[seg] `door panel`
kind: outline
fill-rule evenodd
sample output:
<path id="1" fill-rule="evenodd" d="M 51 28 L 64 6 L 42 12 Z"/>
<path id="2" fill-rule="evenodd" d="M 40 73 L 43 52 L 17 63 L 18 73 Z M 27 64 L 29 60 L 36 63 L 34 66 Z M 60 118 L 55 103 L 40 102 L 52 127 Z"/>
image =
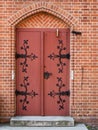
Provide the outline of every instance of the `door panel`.
<path id="1" fill-rule="evenodd" d="M 58 116 L 65 116 L 69 115 L 69 94 L 70 96 L 69 89 L 69 70 L 70 64 L 69 59 L 70 57 L 69 52 L 70 54 L 69 42 L 70 44 L 69 38 L 70 36 L 69 29 L 59 29 L 59 34 L 60 35 L 56 36 L 56 29 L 17 29 L 17 42 L 16 47 L 17 71 L 17 80 L 16 82 L 17 86 L 16 91 L 17 111 L 17 115 L 31 116 L 36 115 Z"/>
<path id="2" fill-rule="evenodd" d="M 45 32 L 44 49 L 45 54 L 44 57 L 44 71 L 50 73 L 50 75 L 48 78 L 44 78 L 44 95 L 45 93 L 44 102 L 44 107 L 45 115 L 68 115 L 69 113 L 69 82 L 68 84 L 69 78 L 69 57 L 67 57 L 69 52 L 69 46 L 66 45 L 70 43 L 67 43 L 66 38 L 68 32 L 66 31 L 59 31 L 59 37 L 56 37 L 56 32 L 55 30 L 53 31 L 54 30 Z"/>
<path id="3" fill-rule="evenodd" d="M 18 36 L 17 43 L 17 52 L 16 56 L 17 60 L 17 88 L 16 93 L 17 99 L 17 115 L 40 115 L 40 109 L 39 109 L 41 104 L 40 103 L 40 51 L 41 33 L 36 31 L 36 33 L 34 30 L 34 32 L 26 30 L 19 29 L 19 32 L 17 29 L 17 38 Z"/>

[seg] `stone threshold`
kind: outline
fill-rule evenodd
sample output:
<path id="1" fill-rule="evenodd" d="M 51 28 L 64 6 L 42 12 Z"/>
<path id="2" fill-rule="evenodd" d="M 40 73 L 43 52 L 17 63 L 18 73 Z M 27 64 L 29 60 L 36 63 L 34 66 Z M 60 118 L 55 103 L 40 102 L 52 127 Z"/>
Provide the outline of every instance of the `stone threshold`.
<path id="1" fill-rule="evenodd" d="M 84 124 L 77 124 L 73 127 L 22 127 L 24 126 L 20 127 L 13 127 L 8 124 L 0 124 L 0 130 L 23 130 L 21 129 L 26 130 L 88 130 Z"/>
<path id="2" fill-rule="evenodd" d="M 66 127 L 64 126 L 69 127 L 73 127 L 74 125 L 74 120 L 73 118 L 68 116 L 69 117 L 63 116 L 15 116 L 17 117 L 12 117 L 10 121 L 10 125 L 13 126 L 20 126 L 35 127 Z"/>

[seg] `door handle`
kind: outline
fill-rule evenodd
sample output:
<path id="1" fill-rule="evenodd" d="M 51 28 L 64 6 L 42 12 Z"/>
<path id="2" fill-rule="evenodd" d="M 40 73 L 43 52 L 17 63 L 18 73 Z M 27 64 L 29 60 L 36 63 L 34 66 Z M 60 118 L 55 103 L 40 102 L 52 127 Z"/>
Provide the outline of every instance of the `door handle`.
<path id="1" fill-rule="evenodd" d="M 52 77 L 52 73 L 50 73 L 47 71 L 45 72 L 44 73 L 44 79 L 46 79 L 50 78 L 51 75 Z"/>

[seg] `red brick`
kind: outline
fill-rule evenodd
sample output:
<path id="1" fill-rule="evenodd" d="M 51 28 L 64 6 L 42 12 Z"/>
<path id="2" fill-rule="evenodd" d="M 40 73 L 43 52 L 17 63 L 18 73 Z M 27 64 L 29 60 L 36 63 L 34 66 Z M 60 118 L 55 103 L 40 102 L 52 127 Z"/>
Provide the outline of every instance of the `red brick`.
<path id="1" fill-rule="evenodd" d="M 0 116 L 5 118 L 1 120 L 4 121 L 4 119 L 8 120 L 10 116 L 15 116 L 15 94 L 14 94 L 16 83 L 15 85 L 15 80 L 11 81 L 11 74 L 13 69 L 15 71 L 16 66 L 15 63 L 15 50 L 16 52 L 15 45 L 15 28 L 23 28 L 30 27 L 35 28 L 39 27 L 44 28 L 42 27 L 49 28 L 66 28 L 70 27 L 72 32 L 73 29 L 77 31 L 82 32 L 81 36 L 76 35 L 71 33 L 70 40 L 70 47 L 71 57 L 70 61 L 71 65 L 71 70 L 74 70 L 74 80 L 70 80 L 70 87 L 71 91 L 70 102 L 70 110 L 71 116 L 73 116 L 77 121 L 81 121 L 89 124 L 98 125 L 98 87 L 98 49 L 98 11 L 98 6 L 97 8 L 98 0 L 47 0 L 47 2 L 40 0 L 29 0 L 21 1 L 23 0 L 18 1 L 6 0 L 8 1 L 2 0 L 0 3 L 0 55 L 1 59 L 0 60 Z"/>

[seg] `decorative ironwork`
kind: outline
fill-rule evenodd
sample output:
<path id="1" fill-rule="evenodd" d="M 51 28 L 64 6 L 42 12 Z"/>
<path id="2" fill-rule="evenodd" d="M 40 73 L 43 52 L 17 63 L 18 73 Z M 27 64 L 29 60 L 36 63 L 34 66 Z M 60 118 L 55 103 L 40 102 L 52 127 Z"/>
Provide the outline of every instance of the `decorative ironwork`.
<path id="1" fill-rule="evenodd" d="M 78 31 L 74 31 L 73 29 L 72 33 L 76 35 L 81 35 L 82 33 Z"/>
<path id="2" fill-rule="evenodd" d="M 45 73 L 44 71 L 44 79 L 46 79 L 51 78 L 49 77 L 53 74 L 51 72 L 50 74 L 47 70 Z"/>
<path id="3" fill-rule="evenodd" d="M 51 95 L 49 96 L 54 97 L 57 95 L 66 96 L 70 96 L 70 91 L 68 89 L 68 91 L 56 92 L 53 90 L 47 95 Z"/>
<path id="4" fill-rule="evenodd" d="M 32 53 L 29 55 L 27 51 L 28 48 L 29 50 L 28 41 L 29 40 L 24 40 L 23 45 L 21 48 L 21 50 L 24 50 L 24 54 L 20 54 L 16 53 L 16 58 L 23 58 L 25 60 L 19 64 L 22 65 L 22 72 L 23 72 L 27 73 L 27 69 L 28 65 L 27 62 L 27 58 L 31 59 L 32 60 L 36 60 L 34 59 L 39 58 L 33 53 Z"/>
<path id="5" fill-rule="evenodd" d="M 62 54 L 63 51 L 67 49 L 64 47 L 63 46 L 63 40 L 58 40 L 59 45 L 57 47 L 58 51 L 59 50 L 58 54 L 53 53 L 48 56 L 50 59 L 55 60 L 53 59 L 58 58 L 59 59 L 59 63 L 57 64 L 58 68 L 58 72 L 61 73 L 63 73 L 63 67 L 67 65 L 66 64 L 65 61 L 64 63 L 62 59 L 66 59 L 64 58 L 70 59 L 70 54 L 69 53 L 67 54 Z"/>
<path id="6" fill-rule="evenodd" d="M 65 83 L 64 85 L 61 77 L 57 77 L 58 83 L 56 85 L 58 88 L 58 92 L 53 91 L 55 90 L 50 91 L 50 93 L 48 93 L 48 95 L 54 98 L 57 96 L 58 96 L 58 100 L 57 103 L 59 106 L 59 110 L 65 109 L 64 108 L 64 103 L 67 101 L 62 97 L 65 96 L 70 96 L 70 91 L 69 90 L 67 91 L 62 91 L 62 88 L 65 87 Z"/>
<path id="7" fill-rule="evenodd" d="M 23 80 L 23 84 L 20 84 L 20 88 L 21 87 L 24 89 L 22 91 L 16 90 L 15 94 L 16 92 L 16 96 L 22 96 L 25 98 L 21 99 L 20 100 L 21 104 L 22 102 L 22 110 L 27 110 L 27 104 L 29 104 L 28 97 L 29 96 L 33 98 L 34 97 L 37 95 L 38 95 L 33 89 L 30 93 L 28 90 L 30 83 L 29 85 L 28 78 L 30 77 L 26 76 L 25 76 Z M 27 69 L 28 65 L 27 62 L 27 58 L 31 59 L 32 60 L 36 60 L 34 59 L 38 58 L 35 54 L 31 53 L 32 54 L 28 54 L 27 50 L 29 49 L 28 42 L 28 40 L 24 40 L 23 45 L 22 47 L 21 45 L 21 50 L 24 50 L 24 54 L 20 54 L 16 53 L 16 58 L 22 58 L 25 60 L 21 62 L 20 61 L 20 65 L 22 65 L 22 72 L 27 73 Z"/>
<path id="8" fill-rule="evenodd" d="M 34 97 L 37 95 L 39 95 L 33 90 L 30 92 L 28 92 L 28 88 L 30 84 L 29 85 L 28 78 L 30 77 L 24 77 L 23 84 L 20 84 L 20 86 L 24 88 L 24 91 L 22 91 L 16 90 L 15 94 L 16 92 L 16 96 L 24 96 L 24 98 L 22 99 L 20 99 L 20 101 L 22 104 L 22 110 L 27 110 L 27 104 L 29 104 L 28 97 L 29 96 L 33 98 Z"/>

